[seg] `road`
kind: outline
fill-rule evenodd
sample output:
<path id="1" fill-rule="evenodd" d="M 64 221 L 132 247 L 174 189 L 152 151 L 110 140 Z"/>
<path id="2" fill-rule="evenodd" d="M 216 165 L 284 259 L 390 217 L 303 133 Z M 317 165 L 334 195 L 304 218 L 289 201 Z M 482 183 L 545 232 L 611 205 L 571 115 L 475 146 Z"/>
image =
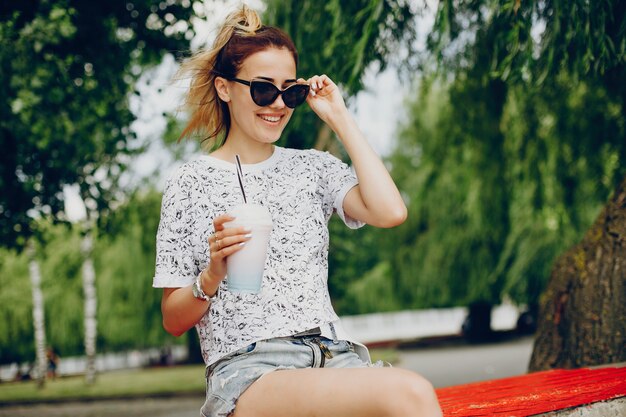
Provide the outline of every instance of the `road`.
<path id="1" fill-rule="evenodd" d="M 525 337 L 517 339 L 488 344 L 470 345 L 443 346 L 404 351 L 400 351 L 400 361 L 396 366 L 412 370 L 424 376 L 436 387 L 442 387 L 486 380 L 502 378 L 526 373 L 532 350 L 532 337 Z"/>
<path id="2" fill-rule="evenodd" d="M 396 366 L 418 372 L 427 378 L 437 387 L 453 385 L 517 375 L 525 373 L 532 349 L 532 338 L 522 338 L 503 342 L 477 345 L 447 345 L 399 351 L 399 361 Z M 121 401 L 104 401 L 11 407 L 0 409 L 0 417 L 33 417 L 38 416 L 63 417 L 197 417 L 203 401 L 202 397 L 148 399 Z"/>

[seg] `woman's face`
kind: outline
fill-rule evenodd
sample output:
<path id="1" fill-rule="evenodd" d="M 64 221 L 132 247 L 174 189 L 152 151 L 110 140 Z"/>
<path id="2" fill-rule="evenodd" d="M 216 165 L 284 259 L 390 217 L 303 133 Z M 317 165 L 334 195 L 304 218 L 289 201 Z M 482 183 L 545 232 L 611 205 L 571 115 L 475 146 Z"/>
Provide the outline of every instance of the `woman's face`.
<path id="1" fill-rule="evenodd" d="M 250 87 L 233 81 L 227 82 L 230 100 L 228 103 L 231 116 L 231 126 L 229 137 L 242 136 L 246 139 L 264 143 L 272 143 L 278 140 L 283 130 L 291 117 L 293 110 L 285 105 L 281 95 L 271 104 L 261 107 L 254 103 L 250 94 Z M 255 79 L 264 79 L 270 81 L 281 90 L 296 82 L 296 66 L 292 55 L 287 49 L 269 48 L 251 55 L 244 60 L 236 77 L 248 81 Z"/>

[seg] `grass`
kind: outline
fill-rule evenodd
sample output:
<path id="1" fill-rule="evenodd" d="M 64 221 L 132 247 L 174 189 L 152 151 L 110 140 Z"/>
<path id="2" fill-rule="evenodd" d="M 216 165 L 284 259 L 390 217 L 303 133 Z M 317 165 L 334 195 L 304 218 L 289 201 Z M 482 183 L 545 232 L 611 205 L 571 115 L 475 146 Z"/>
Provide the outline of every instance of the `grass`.
<path id="1" fill-rule="evenodd" d="M 45 385 L 42 389 L 38 389 L 35 381 L 4 383 L 0 385 L 0 404 L 79 400 L 117 398 L 127 398 L 147 396 L 166 396 L 196 393 L 201 395 L 205 392 L 204 371 L 204 365 L 190 365 L 164 368 L 154 368 L 106 372 L 98 375 L 95 383 L 90 386 L 86 385 L 84 378 L 79 376 L 59 378 L 55 380 L 47 380 Z"/>
<path id="2" fill-rule="evenodd" d="M 395 366 L 399 359 L 398 350 L 391 348 L 369 348 L 371 358 L 373 364 L 379 360 L 385 363 L 388 363 Z"/>
<path id="3" fill-rule="evenodd" d="M 41 389 L 37 388 L 36 381 L 13 382 L 0 384 L 0 406 L 19 403 L 56 402 L 79 400 L 96 400 L 103 399 L 187 395 L 191 394 L 204 395 L 205 390 L 204 371 L 204 365 L 186 365 L 172 367 L 114 371 L 99 374 L 94 384 L 90 386 L 86 385 L 84 377 L 80 376 L 58 378 L 54 380 L 47 380 L 45 386 Z M 398 357 L 397 352 L 393 349 L 371 349 L 372 362 L 380 360 L 394 364 Z"/>

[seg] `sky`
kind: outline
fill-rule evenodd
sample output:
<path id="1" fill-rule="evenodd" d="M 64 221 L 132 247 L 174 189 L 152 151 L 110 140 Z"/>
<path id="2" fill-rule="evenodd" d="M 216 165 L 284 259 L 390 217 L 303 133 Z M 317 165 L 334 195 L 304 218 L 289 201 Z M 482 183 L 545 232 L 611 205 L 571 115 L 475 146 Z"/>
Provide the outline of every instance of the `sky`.
<path id="1" fill-rule="evenodd" d="M 186 159 L 196 157 L 189 152 L 193 148 L 181 142 L 180 146 L 187 146 L 186 158 L 176 161 L 169 150 L 164 147 L 160 138 L 167 124 L 163 114 L 176 112 L 181 103 L 186 86 L 181 82 L 173 83 L 172 79 L 178 67 L 172 55 L 166 55 L 161 64 L 155 68 L 145 71 L 140 78 L 137 87 L 141 94 L 138 98 L 133 96 L 130 103 L 131 109 L 138 119 L 131 126 L 138 136 L 137 144 L 149 143 L 148 150 L 133 160 L 129 171 L 121 180 L 122 186 L 130 187 L 141 182 L 145 178 L 157 178 L 157 186 L 162 188 L 165 181 Z M 395 133 L 406 116 L 403 103 L 409 91 L 403 86 L 394 67 L 389 67 L 384 72 L 377 71 L 377 65 L 373 65 L 365 72 L 364 83 L 365 89 L 348 102 L 348 107 L 368 142 L 381 157 L 391 153 L 395 144 Z M 205 2 L 203 9 L 198 2 L 194 3 L 195 12 L 207 18 L 194 20 L 193 25 L 197 34 L 191 42 L 192 51 L 211 44 L 219 24 L 223 21 L 229 11 L 241 4 L 240 0 L 225 0 L 221 2 Z M 64 190 L 66 205 L 66 215 L 70 221 L 79 221 L 85 218 L 85 208 L 78 194 L 78 186 L 67 186 Z M 418 50 L 422 50 L 425 36 L 433 24 L 433 15 L 421 16 L 418 25 Z M 265 9 L 261 0 L 252 0 L 245 2 L 252 8 L 259 11 Z"/>

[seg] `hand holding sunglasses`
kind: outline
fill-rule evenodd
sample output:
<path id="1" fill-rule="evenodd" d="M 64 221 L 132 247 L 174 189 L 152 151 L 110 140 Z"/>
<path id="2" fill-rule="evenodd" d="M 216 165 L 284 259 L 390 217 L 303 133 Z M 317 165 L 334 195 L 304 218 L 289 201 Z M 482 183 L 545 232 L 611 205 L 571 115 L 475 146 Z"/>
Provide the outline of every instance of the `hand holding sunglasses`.
<path id="1" fill-rule="evenodd" d="M 329 124 L 333 130 L 334 122 L 337 118 L 344 118 L 349 115 L 343 97 L 339 88 L 328 76 L 324 75 L 316 75 L 306 80 L 302 79 L 297 80 L 306 83 L 310 86 L 310 96 L 307 102 L 312 110 L 325 122 Z"/>

